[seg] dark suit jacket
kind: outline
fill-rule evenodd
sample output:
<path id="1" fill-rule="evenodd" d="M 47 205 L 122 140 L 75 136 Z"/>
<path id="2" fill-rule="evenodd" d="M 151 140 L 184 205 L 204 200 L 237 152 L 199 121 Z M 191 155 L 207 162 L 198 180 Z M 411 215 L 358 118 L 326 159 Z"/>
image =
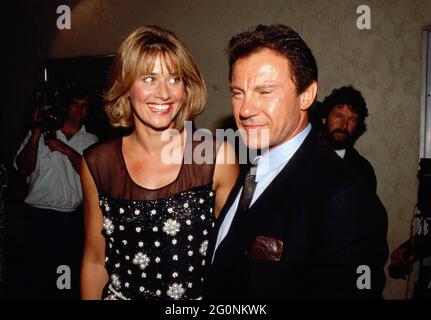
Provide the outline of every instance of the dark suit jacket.
<path id="1" fill-rule="evenodd" d="M 236 229 L 232 227 L 216 252 L 209 274 L 207 296 L 211 299 L 336 299 L 380 298 L 385 282 L 384 267 L 388 254 L 386 238 L 387 226 L 387 217 L 385 209 L 375 194 L 364 186 L 364 181 L 331 150 L 319 141 L 319 136 L 312 130 L 303 143 L 287 164 L 250 208 L 246 217 Z M 258 235 L 282 240 L 283 244 L 281 261 L 267 261 L 254 258 L 248 252 L 248 248 Z M 218 230 L 241 187 L 239 181 L 233 189 L 220 215 L 207 254 L 212 257 Z M 358 290 L 357 282 L 364 272 L 357 269 L 362 265 L 369 266 L 371 273 L 371 289 Z"/>
<path id="2" fill-rule="evenodd" d="M 377 181 L 376 176 L 374 170 L 372 166 L 367 159 L 360 155 L 358 151 L 352 147 L 353 148 L 347 148 L 343 160 L 350 164 L 357 172 L 360 176 L 368 182 L 372 190 L 376 193 L 377 185 Z"/>

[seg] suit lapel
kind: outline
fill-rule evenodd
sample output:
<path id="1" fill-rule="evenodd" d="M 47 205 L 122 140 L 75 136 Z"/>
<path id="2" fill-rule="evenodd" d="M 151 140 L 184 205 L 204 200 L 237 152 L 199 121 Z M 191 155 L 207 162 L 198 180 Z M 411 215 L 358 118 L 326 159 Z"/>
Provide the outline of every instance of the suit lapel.
<path id="1" fill-rule="evenodd" d="M 280 192 L 286 193 L 286 197 L 290 197 L 289 189 L 295 188 L 299 179 L 303 179 L 308 174 L 302 169 L 305 163 L 311 159 L 309 153 L 319 141 L 318 136 L 314 130 L 312 130 L 298 149 L 289 161 L 262 193 L 249 209 L 252 210 L 253 215 L 262 217 L 263 220 L 270 213 L 266 208 Z"/>
<path id="2" fill-rule="evenodd" d="M 240 189 L 241 189 L 243 180 L 246 172 L 241 172 L 225 203 L 215 223 L 215 227 L 212 230 L 208 247 L 208 251 L 207 256 L 212 258 L 214 249 L 217 239 L 220 228 L 225 218 L 227 213 L 231 207 L 237 196 Z"/>

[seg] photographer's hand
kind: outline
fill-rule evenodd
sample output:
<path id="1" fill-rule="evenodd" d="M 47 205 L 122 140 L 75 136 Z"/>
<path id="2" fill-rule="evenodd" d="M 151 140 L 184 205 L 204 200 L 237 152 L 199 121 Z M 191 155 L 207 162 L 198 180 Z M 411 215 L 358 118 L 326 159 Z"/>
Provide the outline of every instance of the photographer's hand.
<path id="1" fill-rule="evenodd" d="M 65 143 L 58 139 L 54 138 L 52 139 L 48 139 L 46 140 L 46 144 L 52 152 L 55 151 L 57 151 L 67 155 L 68 152 L 70 152 L 69 149 L 73 149 L 65 144 Z"/>
<path id="2" fill-rule="evenodd" d="M 81 159 L 81 155 L 75 150 L 60 140 L 58 139 L 50 139 L 46 141 L 47 145 L 52 152 L 57 151 L 67 156 L 72 165 L 79 175 L 80 173 Z"/>

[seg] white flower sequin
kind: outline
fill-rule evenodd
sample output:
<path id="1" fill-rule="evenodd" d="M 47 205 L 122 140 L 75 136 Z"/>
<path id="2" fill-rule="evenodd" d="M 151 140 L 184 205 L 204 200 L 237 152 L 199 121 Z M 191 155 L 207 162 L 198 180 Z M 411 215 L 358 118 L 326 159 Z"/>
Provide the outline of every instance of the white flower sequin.
<path id="1" fill-rule="evenodd" d="M 189 220 L 186 220 L 186 224 L 189 225 L 191 225 L 191 220 L 187 219 Z"/>
<path id="2" fill-rule="evenodd" d="M 104 216 L 103 229 L 105 229 L 105 231 L 107 235 L 111 235 L 112 234 L 114 230 L 114 226 L 111 220 L 105 217 Z"/>
<path id="3" fill-rule="evenodd" d="M 186 208 L 190 207 L 188 206 L 190 205 L 186 202 L 187 203 L 184 203 L 183 207 Z"/>
<path id="4" fill-rule="evenodd" d="M 176 300 L 180 299 L 183 294 L 185 293 L 185 289 L 182 286 L 182 284 L 173 283 L 169 288 L 166 293 L 167 295 L 175 300 Z"/>
<path id="5" fill-rule="evenodd" d="M 137 208 L 134 212 L 135 215 L 139 215 L 140 214 L 140 210 L 138 209 Z"/>
<path id="6" fill-rule="evenodd" d="M 201 245 L 199 251 L 202 254 L 200 255 L 206 256 L 208 245 L 208 240 L 205 240 Z"/>
<path id="7" fill-rule="evenodd" d="M 140 252 L 136 253 L 132 261 L 133 264 L 138 265 L 139 265 L 140 269 L 143 270 L 147 267 L 150 261 L 150 259 L 147 255 L 142 253 L 143 252 Z"/>
<path id="8" fill-rule="evenodd" d="M 200 204 L 204 203 L 204 199 L 200 198 L 199 201 Z"/>
<path id="9" fill-rule="evenodd" d="M 156 213 L 156 210 L 152 209 L 154 210 L 151 210 L 150 214 L 153 215 L 157 214 Z"/>
<path id="10" fill-rule="evenodd" d="M 141 232 L 141 227 L 136 227 L 135 230 L 138 234 L 139 233 Z"/>
<path id="11" fill-rule="evenodd" d="M 180 229 L 180 223 L 175 220 L 169 219 L 165 222 L 164 221 L 164 225 L 162 229 L 164 232 L 172 236 L 175 236 Z"/>
<path id="12" fill-rule="evenodd" d="M 173 211 L 173 207 L 172 209 L 171 207 L 167 209 L 168 213 L 172 213 Z"/>
<path id="13" fill-rule="evenodd" d="M 120 214 L 122 214 L 126 211 L 122 208 L 120 208 L 119 211 Z"/>
<path id="14" fill-rule="evenodd" d="M 112 285 L 116 288 L 114 289 L 119 289 L 121 286 L 121 281 L 119 279 L 118 275 L 114 274 L 112 274 L 111 277 L 111 281 Z"/>

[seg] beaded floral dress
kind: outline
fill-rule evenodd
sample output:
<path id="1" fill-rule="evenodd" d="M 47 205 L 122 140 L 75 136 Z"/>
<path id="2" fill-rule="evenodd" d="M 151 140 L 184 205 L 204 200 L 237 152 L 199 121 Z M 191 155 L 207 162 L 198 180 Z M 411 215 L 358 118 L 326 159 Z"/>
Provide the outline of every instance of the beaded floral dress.
<path id="1" fill-rule="evenodd" d="M 208 261 L 206 256 L 209 234 L 214 225 L 214 201 L 215 195 L 212 189 L 213 163 L 203 164 L 183 164 L 175 181 L 162 188 L 154 190 L 146 189 L 133 182 L 127 170 L 122 153 L 122 138 L 91 146 L 84 154 L 89 168 L 98 189 L 100 205 L 104 218 L 102 233 L 106 240 L 105 257 L 105 265 L 110 278 L 104 289 L 103 299 L 202 299 Z M 197 145 L 194 141 L 193 148 Z"/>

